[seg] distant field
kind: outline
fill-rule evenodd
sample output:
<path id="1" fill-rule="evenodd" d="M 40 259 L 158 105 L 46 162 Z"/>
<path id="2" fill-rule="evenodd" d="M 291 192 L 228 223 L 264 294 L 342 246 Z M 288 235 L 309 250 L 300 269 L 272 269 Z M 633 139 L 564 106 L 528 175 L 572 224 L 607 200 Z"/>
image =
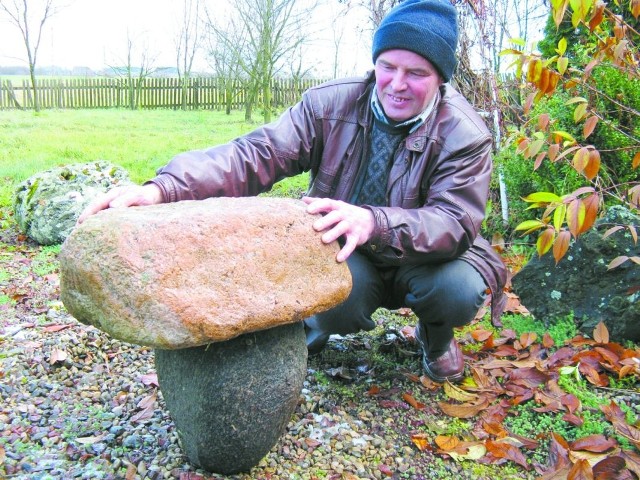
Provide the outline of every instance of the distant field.
<path id="1" fill-rule="evenodd" d="M 109 110 L 49 110 L 36 113 L 29 111 L 0 111 L 0 206 L 8 206 L 18 183 L 37 172 L 61 165 L 99 160 L 105 160 L 126 167 L 134 181 L 141 182 L 153 176 L 156 169 L 165 164 L 175 155 L 183 151 L 204 148 L 227 141 L 252 130 L 258 125 L 244 122 L 244 112 L 233 112 L 229 116 L 217 111 L 136 110 Z"/>

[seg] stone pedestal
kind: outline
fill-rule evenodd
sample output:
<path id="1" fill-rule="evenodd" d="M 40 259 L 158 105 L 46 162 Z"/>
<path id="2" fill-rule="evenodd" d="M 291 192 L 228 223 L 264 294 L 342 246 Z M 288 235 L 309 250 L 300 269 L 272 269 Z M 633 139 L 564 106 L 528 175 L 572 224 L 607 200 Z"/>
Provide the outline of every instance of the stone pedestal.
<path id="1" fill-rule="evenodd" d="M 180 435 L 182 446 L 191 463 L 206 470 L 227 475 L 250 470 L 268 453 L 283 433 L 295 410 L 306 373 L 307 353 L 303 323 L 297 323 L 246 334 L 228 341 L 197 347 L 174 350 L 155 350 L 155 359 L 160 387 L 168 409 Z"/>

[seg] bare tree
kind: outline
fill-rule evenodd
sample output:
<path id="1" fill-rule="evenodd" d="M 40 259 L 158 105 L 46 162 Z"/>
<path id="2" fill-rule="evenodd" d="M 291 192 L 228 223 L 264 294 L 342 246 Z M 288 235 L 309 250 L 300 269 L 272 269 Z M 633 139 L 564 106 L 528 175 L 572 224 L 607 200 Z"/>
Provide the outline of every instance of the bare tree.
<path id="1" fill-rule="evenodd" d="M 187 110 L 188 83 L 191 77 L 192 70 L 195 57 L 200 45 L 202 36 L 200 28 L 202 9 L 200 0 L 183 0 L 183 12 L 182 19 L 176 39 L 176 61 L 178 74 L 181 85 L 181 109 Z"/>
<path id="2" fill-rule="evenodd" d="M 218 86 L 222 91 L 226 114 L 230 115 L 233 102 L 241 91 L 235 87 L 244 82 L 243 77 L 242 58 L 247 42 L 245 32 L 240 29 L 234 29 L 233 25 L 227 24 L 223 26 L 217 25 L 210 11 L 206 9 L 205 37 L 207 48 L 207 59 L 215 74 Z"/>
<path id="3" fill-rule="evenodd" d="M 26 51 L 28 60 L 33 99 L 33 103 L 35 111 L 40 111 L 40 104 L 38 96 L 35 71 L 37 60 L 38 51 L 40 46 L 44 25 L 48 19 L 56 13 L 54 0 L 0 0 L 0 13 L 4 13 L 8 18 L 10 23 L 20 30 Z"/>
<path id="4" fill-rule="evenodd" d="M 315 6 L 315 1 L 303 2 L 292 0 L 237 0 L 232 16 L 227 19 L 218 19 L 218 22 L 225 22 L 230 28 L 218 28 L 219 32 L 241 31 L 246 33 L 246 42 L 242 51 L 238 50 L 236 58 L 239 62 L 248 81 L 246 114 L 249 118 L 253 102 L 260 93 L 264 122 L 270 122 L 272 117 L 272 99 L 271 82 L 285 62 L 290 62 L 301 44 L 305 41 L 304 34 L 304 26 Z M 232 38 L 227 38 L 224 42 L 228 45 L 232 43 Z"/>
<path id="5" fill-rule="evenodd" d="M 136 44 L 141 42 L 136 42 L 127 29 L 126 54 L 124 60 L 121 60 L 119 65 L 114 65 L 110 66 L 111 70 L 119 77 L 123 80 L 124 86 L 127 93 L 127 100 L 128 108 L 134 110 L 140 107 L 142 89 L 146 79 L 156 71 L 155 63 L 157 55 L 151 53 L 150 48 L 145 44 L 140 48 L 136 48 Z"/>

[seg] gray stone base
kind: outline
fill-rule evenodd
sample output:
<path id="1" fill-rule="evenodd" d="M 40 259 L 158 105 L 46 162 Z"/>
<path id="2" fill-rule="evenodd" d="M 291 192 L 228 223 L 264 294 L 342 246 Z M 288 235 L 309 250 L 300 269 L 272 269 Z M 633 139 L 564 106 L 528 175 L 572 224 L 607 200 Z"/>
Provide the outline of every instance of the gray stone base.
<path id="1" fill-rule="evenodd" d="M 299 322 L 241 336 L 231 340 L 198 347 L 175 350 L 155 350 L 155 361 L 160 387 L 168 409 L 180 434 L 182 446 L 191 463 L 208 471 L 225 474 L 248 471 L 260 461 L 276 443 L 284 431 L 296 407 L 306 373 L 307 353 L 303 324 Z"/>

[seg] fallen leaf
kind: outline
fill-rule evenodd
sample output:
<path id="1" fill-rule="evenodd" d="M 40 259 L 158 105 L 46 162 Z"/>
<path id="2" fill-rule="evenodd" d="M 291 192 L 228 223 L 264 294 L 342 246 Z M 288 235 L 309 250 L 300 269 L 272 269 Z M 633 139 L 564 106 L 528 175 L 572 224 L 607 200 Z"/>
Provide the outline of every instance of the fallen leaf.
<path id="1" fill-rule="evenodd" d="M 487 451 L 485 445 L 479 442 L 461 442 L 456 449 L 445 453 L 451 456 L 455 461 L 468 460 L 477 460 L 485 456 Z"/>
<path id="2" fill-rule="evenodd" d="M 388 477 L 392 477 L 393 475 L 393 471 L 385 464 L 380 464 L 378 467 L 378 468 L 382 474 L 386 475 Z"/>
<path id="3" fill-rule="evenodd" d="M 463 402 L 472 402 L 478 399 L 478 395 L 471 393 L 465 391 L 449 382 L 445 382 L 443 386 L 444 392 L 449 398 Z"/>
<path id="4" fill-rule="evenodd" d="M 5 449 L 4 447 L 0 445 L 0 466 L 4 464 L 6 458 L 6 454 Z"/>
<path id="5" fill-rule="evenodd" d="M 450 436 L 438 435 L 434 440 L 437 446 L 442 450 L 446 452 L 454 449 L 460 444 L 460 440 L 455 436 Z"/>
<path id="6" fill-rule="evenodd" d="M 154 391 L 154 393 L 145 397 L 138 402 L 137 407 L 141 409 L 144 409 L 149 408 L 154 406 L 157 396 L 157 395 Z"/>
<path id="7" fill-rule="evenodd" d="M 579 399 L 575 395 L 571 394 L 565 394 L 561 399 L 561 403 L 566 407 L 570 414 L 572 414 L 577 411 L 581 407 L 581 403 Z"/>
<path id="8" fill-rule="evenodd" d="M 595 434 L 580 438 L 568 444 L 571 450 L 584 450 L 597 453 L 602 453 L 617 447 L 618 443 L 612 439 L 600 434 Z"/>
<path id="9" fill-rule="evenodd" d="M 525 457 L 518 447 L 507 442 L 499 442 L 488 440 L 484 443 L 488 453 L 489 453 L 496 458 L 503 458 L 514 462 L 528 470 L 530 466 L 527 462 Z"/>
<path id="10" fill-rule="evenodd" d="M 417 433 L 419 434 L 415 434 L 411 435 L 411 439 L 412 441 L 420 451 L 428 450 L 429 446 L 429 439 L 427 435 L 428 434 L 421 433 Z"/>
<path id="11" fill-rule="evenodd" d="M 545 332 L 544 336 L 543 334 L 543 338 L 542 343 L 545 348 L 550 348 L 555 345 L 553 344 L 555 343 L 553 339 L 548 332 Z"/>
<path id="12" fill-rule="evenodd" d="M 309 448 L 315 448 L 321 445 L 323 443 L 319 441 L 318 440 L 307 437 L 306 439 L 305 437 L 305 442 Z"/>
<path id="13" fill-rule="evenodd" d="M 159 386 L 158 378 L 156 373 L 152 373 L 150 374 L 146 374 L 141 376 L 140 380 L 143 384 L 147 386 L 151 385 L 156 387 L 160 387 Z"/>
<path id="14" fill-rule="evenodd" d="M 592 468 L 587 460 L 578 460 L 573 466 L 569 472 L 567 476 L 567 480 L 593 480 L 594 478 Z"/>
<path id="15" fill-rule="evenodd" d="M 607 328 L 601 320 L 596 326 L 594 330 L 593 336 L 594 340 L 598 343 L 603 344 L 609 343 L 609 333 Z"/>
<path id="16" fill-rule="evenodd" d="M 626 469 L 626 462 L 621 456 L 608 456 L 592 467 L 594 476 L 597 480 L 614 480 L 620 478 L 622 471 Z"/>
<path id="17" fill-rule="evenodd" d="M 489 404 L 488 400 L 484 397 L 480 397 L 480 401 L 477 403 L 454 404 L 443 402 L 437 402 L 441 409 L 446 415 L 459 418 L 470 418 L 476 415 L 487 407 Z"/>
<path id="18" fill-rule="evenodd" d="M 56 348 L 53 348 L 50 355 L 49 363 L 52 365 L 58 362 L 63 362 L 67 359 L 68 355 L 65 350 L 60 349 Z"/>
<path id="19" fill-rule="evenodd" d="M 471 335 L 473 339 L 479 342 L 483 342 L 490 338 L 493 334 L 494 333 L 488 330 L 482 329 L 477 328 L 479 329 L 472 330 Z"/>
<path id="20" fill-rule="evenodd" d="M 52 324 L 44 327 L 43 328 L 44 331 L 48 333 L 52 333 L 60 331 L 71 327 L 71 325 L 67 324 Z"/>
<path id="21" fill-rule="evenodd" d="M 532 345 L 537 339 L 537 334 L 533 332 L 527 332 L 529 333 L 524 333 L 520 336 L 519 340 L 521 347 L 522 348 L 526 348 Z"/>
<path id="22" fill-rule="evenodd" d="M 414 408 L 419 410 L 423 410 L 426 407 L 424 403 L 418 402 L 411 394 L 407 393 L 403 393 L 402 397 L 404 400 L 406 402 Z"/>
<path id="23" fill-rule="evenodd" d="M 372 396 L 376 395 L 380 393 L 381 389 L 378 385 L 372 385 L 366 393 L 366 395 L 371 396 Z"/>
<path id="24" fill-rule="evenodd" d="M 636 476 L 640 477 L 640 455 L 636 454 L 637 453 L 630 451 L 624 450 L 618 455 L 625 460 L 626 466 L 631 471 L 636 474 Z"/>

